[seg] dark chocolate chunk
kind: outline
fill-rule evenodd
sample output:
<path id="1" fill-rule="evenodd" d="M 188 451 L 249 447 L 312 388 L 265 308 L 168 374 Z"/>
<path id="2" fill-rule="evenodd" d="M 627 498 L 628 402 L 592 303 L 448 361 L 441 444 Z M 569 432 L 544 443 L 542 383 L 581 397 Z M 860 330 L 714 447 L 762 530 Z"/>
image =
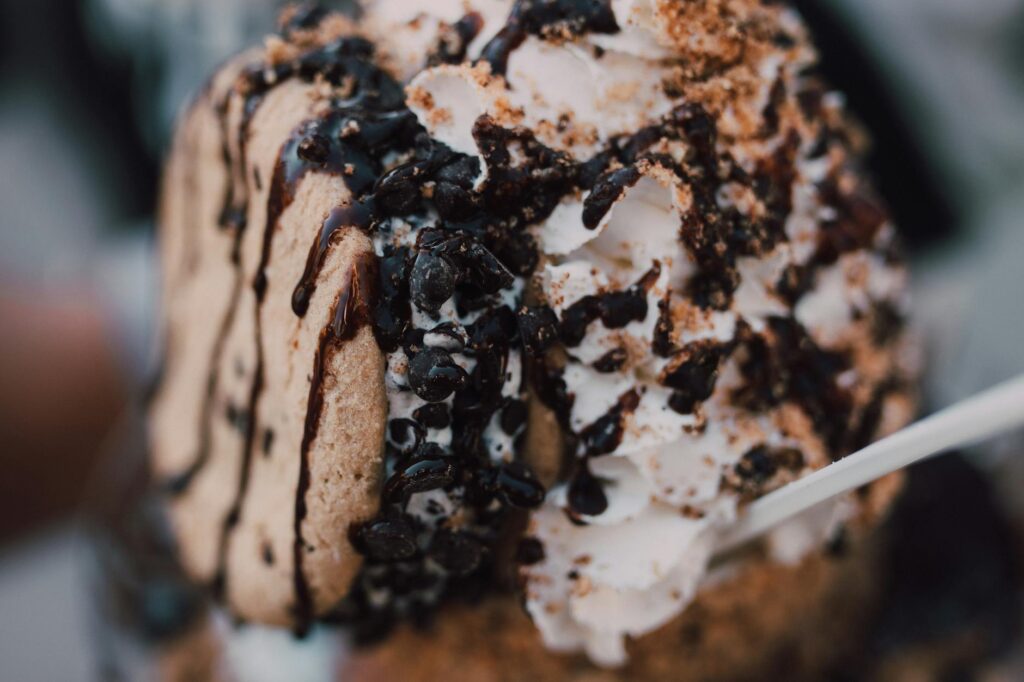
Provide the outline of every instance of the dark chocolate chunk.
<path id="1" fill-rule="evenodd" d="M 624 348 L 619 347 L 612 349 L 596 360 L 593 364 L 594 369 L 602 373 L 613 373 L 621 370 L 628 358 L 628 354 Z"/>
<path id="2" fill-rule="evenodd" d="M 729 350 L 727 345 L 701 341 L 693 343 L 684 348 L 669 366 L 661 378 L 661 383 L 674 390 L 670 403 L 672 409 L 683 414 L 692 412 L 696 404 L 710 397 L 717 381 L 720 365 Z"/>
<path id="3" fill-rule="evenodd" d="M 428 252 L 421 252 L 417 257 L 410 278 L 410 292 L 413 303 L 426 312 L 435 313 L 440 309 L 441 305 L 453 295 L 458 281 L 458 271 L 451 261 L 443 255 L 438 255 Z"/>
<path id="4" fill-rule="evenodd" d="M 429 403 L 417 409 L 413 412 L 413 417 L 424 427 L 436 429 L 443 429 L 448 427 L 451 423 L 451 419 L 447 405 L 443 403 Z"/>
<path id="5" fill-rule="evenodd" d="M 456 576 L 468 574 L 478 567 L 483 557 L 484 548 L 480 541 L 466 532 L 443 529 L 435 535 L 429 550 L 430 557 L 448 571 Z"/>
<path id="6" fill-rule="evenodd" d="M 545 554 L 543 545 L 539 539 L 534 537 L 524 537 L 520 541 L 517 547 L 516 556 L 517 563 L 526 566 L 534 565 L 542 562 L 545 558 Z"/>
<path id="7" fill-rule="evenodd" d="M 384 489 L 384 499 L 390 502 L 404 502 L 414 493 L 427 491 L 445 487 L 454 482 L 457 472 L 457 468 L 454 462 L 448 457 L 414 458 L 404 465 L 398 468 L 385 484 Z"/>
<path id="8" fill-rule="evenodd" d="M 425 436 L 425 431 L 422 425 L 410 419 L 400 418 L 390 420 L 388 426 L 390 443 L 397 448 L 401 454 L 410 454 L 422 443 Z"/>
<path id="9" fill-rule="evenodd" d="M 408 379 L 410 386 L 417 395 L 428 402 L 441 402 L 458 389 L 465 385 L 468 380 L 466 372 L 456 364 L 449 353 L 439 348 L 425 348 L 409 361 Z"/>
<path id="10" fill-rule="evenodd" d="M 584 461 L 578 468 L 569 485 L 568 492 L 568 504 L 570 509 L 577 514 L 589 516 L 599 515 L 607 509 L 608 503 L 601 481 L 591 473 Z"/>
<path id="11" fill-rule="evenodd" d="M 545 500 L 545 489 L 532 473 L 528 467 L 518 462 L 512 462 L 499 465 L 495 470 L 492 483 L 494 492 L 509 504 L 515 507 L 531 509 L 539 506 Z"/>
<path id="12" fill-rule="evenodd" d="M 417 553 L 416 530 L 414 523 L 409 517 L 403 515 L 377 519 L 361 526 L 357 533 L 357 541 L 368 557 L 378 561 L 395 561 L 409 559 Z"/>
<path id="13" fill-rule="evenodd" d="M 523 307 L 517 314 L 518 325 L 525 349 L 530 354 L 540 354 L 549 349 L 558 339 L 559 334 L 557 317 L 548 306 L 537 306 L 535 307 Z"/>

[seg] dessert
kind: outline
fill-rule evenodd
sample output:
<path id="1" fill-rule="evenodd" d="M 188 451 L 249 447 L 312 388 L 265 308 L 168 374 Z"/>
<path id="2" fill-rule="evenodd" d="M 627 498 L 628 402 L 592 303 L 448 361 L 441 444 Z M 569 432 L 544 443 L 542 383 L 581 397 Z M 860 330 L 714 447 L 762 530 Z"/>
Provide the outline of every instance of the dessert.
<path id="1" fill-rule="evenodd" d="M 440 622 L 479 628 L 470 601 L 506 614 L 518 589 L 530 617 L 507 627 L 559 654 L 578 653 L 608 669 L 629 665 L 628 641 L 652 661 L 645 637 L 678 621 L 708 581 L 715 532 L 747 502 L 904 424 L 910 417 L 914 353 L 903 332 L 906 277 L 894 228 L 856 163 L 865 140 L 814 71 L 814 52 L 798 16 L 784 5 L 743 0 L 471 0 L 365 2 L 361 23 L 306 6 L 284 12 L 280 33 L 223 67 L 185 115 L 168 165 L 162 207 L 166 357 L 164 381 L 153 403 L 151 447 L 186 570 L 215 590 L 238 619 L 306 632 L 316 620 L 345 621 L 361 639 L 383 638 L 397 624 Z M 894 490 L 882 485 L 874 492 L 839 500 L 776 531 L 750 556 L 733 557 L 711 583 L 744 570 L 792 576 L 787 570 L 844 531 L 865 536 Z M 808 592 L 825 595 L 833 579 Z"/>

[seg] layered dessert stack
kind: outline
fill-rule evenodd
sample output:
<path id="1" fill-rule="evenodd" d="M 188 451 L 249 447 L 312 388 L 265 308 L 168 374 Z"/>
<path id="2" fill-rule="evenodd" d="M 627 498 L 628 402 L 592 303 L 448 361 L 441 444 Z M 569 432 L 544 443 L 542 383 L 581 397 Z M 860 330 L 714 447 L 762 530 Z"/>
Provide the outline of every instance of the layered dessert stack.
<path id="1" fill-rule="evenodd" d="M 725 679 L 754 674 L 788 647 L 816 666 L 867 598 L 870 529 L 896 488 L 890 480 L 794 520 L 749 549 L 710 563 L 716 533 L 744 504 L 903 425 L 910 417 L 914 354 L 903 333 L 906 277 L 894 228 L 856 163 L 865 141 L 815 71 L 815 54 L 798 16 L 783 4 L 744 0 L 374 0 L 366 3 L 360 23 L 307 6 L 285 11 L 279 33 L 222 67 L 183 117 L 167 169 L 162 206 L 166 364 L 152 411 L 152 452 L 185 569 L 212 590 L 236 620 L 308 633 L 322 622 L 347 624 L 359 640 L 384 642 L 348 662 L 365 679 L 570 679 L 605 667 L 608 679 Z M 837 604 L 851 613 L 835 624 Z"/>

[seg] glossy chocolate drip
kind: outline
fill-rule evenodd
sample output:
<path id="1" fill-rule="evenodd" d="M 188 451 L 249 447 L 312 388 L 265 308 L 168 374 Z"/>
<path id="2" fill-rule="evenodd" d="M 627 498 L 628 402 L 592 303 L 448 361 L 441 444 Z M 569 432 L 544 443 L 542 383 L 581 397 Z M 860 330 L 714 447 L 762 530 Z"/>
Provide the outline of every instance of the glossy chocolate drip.
<path id="1" fill-rule="evenodd" d="M 236 198 L 237 164 L 236 157 L 231 145 L 230 122 L 230 103 L 236 92 L 231 88 L 217 106 L 216 111 L 221 131 L 221 156 L 226 173 L 225 188 L 220 211 L 218 217 L 218 223 L 222 228 L 232 230 L 239 234 L 244 228 L 246 217 L 246 206 Z M 238 239 L 236 235 L 236 245 L 232 253 L 232 260 L 237 263 L 238 259 Z M 236 142 L 241 138 L 236 137 Z"/>
<path id="2" fill-rule="evenodd" d="M 762 444 L 752 448 L 742 455 L 733 468 L 732 472 L 723 478 L 723 485 L 738 494 L 741 500 L 749 502 L 776 488 L 786 480 L 779 474 L 787 474 L 791 477 L 797 475 L 806 465 L 805 457 L 799 449 L 782 447 L 772 447 Z"/>
<path id="3" fill-rule="evenodd" d="M 182 494 L 209 461 L 212 411 L 226 338 L 233 325 L 242 290 L 241 244 L 249 203 L 247 145 L 252 120 L 268 92 L 292 76 L 309 81 L 319 77 L 336 86 L 344 81 L 348 92 L 346 102 L 350 107 L 375 106 L 384 108 L 402 106 L 402 89 L 367 61 L 373 48 L 362 38 L 343 38 L 302 55 L 297 60 L 268 67 L 258 64 L 248 67 L 217 107 L 222 133 L 222 153 L 228 177 L 219 223 L 235 232 L 232 256 L 236 272 L 234 290 L 212 352 L 207 391 L 201 413 L 200 448 L 190 469 L 170 481 L 167 486 L 173 493 Z M 255 438 L 258 404 L 263 385 L 264 358 L 260 312 L 267 286 L 266 268 L 270 261 L 272 241 L 280 216 L 294 200 L 298 184 L 310 170 L 346 175 L 347 183 L 357 191 L 365 191 L 377 176 L 377 161 L 367 156 L 366 144 L 385 138 L 403 121 L 369 121 L 359 145 L 327 142 L 324 156 L 317 155 L 325 134 L 328 140 L 342 140 L 346 118 L 337 115 L 305 122 L 283 146 L 272 178 L 259 260 L 253 282 L 256 299 L 256 359 L 244 426 L 244 443 L 236 492 L 222 527 L 215 589 L 223 591 L 226 579 L 225 564 L 231 532 L 237 523 L 247 489 Z M 235 95 L 243 96 L 235 150 L 230 146 L 230 103 Z M 405 122 L 412 117 L 405 112 Z"/>
<path id="4" fill-rule="evenodd" d="M 206 373 L 207 379 L 199 415 L 198 444 L 196 455 L 187 469 L 166 481 L 163 487 L 171 494 L 177 496 L 184 494 L 209 461 L 212 436 L 213 407 L 219 383 L 219 374 L 228 335 L 234 323 L 243 284 L 240 256 L 241 240 L 245 229 L 248 198 L 241 202 L 236 195 L 236 182 L 241 179 L 241 187 L 245 187 L 246 149 L 250 122 L 263 99 L 264 90 L 253 90 L 243 99 L 243 116 L 236 139 L 239 152 L 238 157 L 232 152 L 229 120 L 230 102 L 236 91 L 232 88 L 215 107 L 220 126 L 222 155 L 227 175 L 225 193 L 218 219 L 219 226 L 234 231 L 231 257 L 235 271 L 229 302 L 218 328 Z"/>
<path id="5" fill-rule="evenodd" d="M 627 189 L 635 185 L 641 177 L 640 171 L 633 165 L 628 167 L 609 172 L 598 179 L 584 203 L 583 212 L 583 223 L 586 228 L 591 230 L 596 229 L 611 208 L 623 195 Z"/>
<path id="6" fill-rule="evenodd" d="M 567 500 L 570 511 L 577 515 L 595 516 L 603 513 L 607 509 L 608 503 L 601 481 L 590 471 L 587 460 L 582 460 L 579 464 L 569 483 Z"/>
<path id="7" fill-rule="evenodd" d="M 228 333 L 233 325 L 237 308 L 234 304 L 240 295 L 242 286 L 241 271 L 236 269 L 230 301 L 234 302 L 226 310 L 218 329 L 206 374 L 206 385 L 199 414 L 198 439 L 198 448 L 192 463 L 185 471 L 168 479 L 163 485 L 164 489 L 173 496 L 180 496 L 188 490 L 198 473 L 203 470 L 209 460 L 211 452 L 213 408 L 219 380 L 219 375 Z"/>
<path id="8" fill-rule="evenodd" d="M 307 630 L 313 616 L 312 597 L 303 568 L 303 561 L 308 548 L 302 532 L 302 523 L 307 513 L 306 495 L 310 484 L 309 450 L 317 435 L 324 403 L 323 380 L 329 370 L 328 364 L 335 351 L 346 341 L 354 337 L 360 328 L 369 324 L 371 316 L 370 311 L 376 295 L 376 259 L 370 254 L 364 254 L 353 263 L 345 284 L 339 293 L 332 309 L 330 321 L 321 331 L 313 366 L 300 453 L 300 467 L 294 514 L 293 576 L 296 601 L 295 612 L 297 632 Z"/>
<path id="9" fill-rule="evenodd" d="M 569 483 L 568 494 L 569 511 L 575 514 L 592 516 L 602 514 L 607 509 L 607 500 L 600 480 L 590 472 L 589 462 L 591 458 L 609 454 L 613 452 L 620 446 L 624 433 L 626 417 L 635 411 L 640 402 L 640 394 L 634 389 L 623 394 L 608 412 L 580 431 L 580 444 L 583 450 L 583 455 L 576 465 L 576 469 Z"/>
<path id="10" fill-rule="evenodd" d="M 481 61 L 490 64 L 492 73 L 505 75 L 511 53 L 523 43 L 529 34 L 544 37 L 576 37 L 591 33 L 613 34 L 620 30 L 609 0 L 517 0 L 505 25 L 493 39 L 482 49 Z"/>
<path id="11" fill-rule="evenodd" d="M 391 585 L 378 574 L 398 558 L 410 563 L 393 580 L 402 581 L 414 573 L 426 591 L 433 580 L 424 558 L 386 547 L 388 537 L 404 548 L 405 536 L 380 529 L 391 528 L 384 519 L 399 515 L 412 494 L 457 484 L 465 486 L 480 528 L 469 532 L 438 532 L 429 543 L 429 556 L 448 571 L 439 587 L 455 590 L 462 579 L 489 571 L 489 547 L 495 543 L 502 513 L 493 511 L 492 499 L 512 507 L 535 506 L 543 500 L 543 489 L 528 470 L 513 463 L 492 467 L 484 450 L 484 433 L 493 415 L 500 413 L 507 435 L 517 438 L 523 426 L 510 402 L 502 396 L 510 349 L 517 339 L 514 314 L 487 299 L 513 283 L 513 276 L 488 247 L 507 252 L 507 243 L 481 219 L 484 205 L 507 205 L 497 199 L 499 190 L 526 196 L 527 174 L 547 165 L 553 153 L 537 143 L 530 145 L 531 165 L 523 171 L 513 171 L 507 147 L 523 138 L 523 134 L 484 130 L 492 154 L 507 159 L 489 196 L 476 196 L 472 188 L 479 169 L 477 162 L 426 139 L 411 113 L 403 105 L 400 87 L 371 65 L 368 52 L 355 46 L 345 50 L 328 48 L 300 60 L 295 72 L 306 78 L 303 64 L 315 63 L 319 74 L 334 73 L 337 55 L 345 51 L 344 70 L 373 87 L 355 86 L 352 97 L 332 101 L 326 113 L 299 126 L 283 147 L 271 181 L 263 248 L 253 284 L 258 306 L 268 286 L 266 272 L 278 219 L 294 200 L 302 177 L 311 172 L 325 172 L 343 179 L 351 194 L 351 202 L 330 212 L 310 248 L 303 274 L 292 293 L 293 311 L 305 316 L 331 245 L 345 225 L 372 231 L 378 222 L 395 215 L 419 226 L 427 212 L 421 186 L 434 182 L 431 205 L 446 222 L 443 229 L 421 229 L 414 249 L 383 244 L 379 269 L 364 266 L 374 259 L 370 254 L 340 295 L 331 324 L 323 330 L 310 389 L 295 511 L 295 617 L 301 631 L 313 616 L 312 598 L 301 563 L 308 548 L 301 533 L 310 481 L 308 454 L 319 424 L 324 400 L 322 382 L 328 355 L 350 337 L 354 315 L 362 326 L 371 320 L 382 348 L 390 353 L 401 346 L 410 360 L 409 382 L 428 401 L 440 400 L 455 391 L 452 409 L 430 401 L 413 415 L 454 431 L 453 452 L 425 440 L 426 431 L 415 420 L 395 419 L 389 427 L 392 443 L 407 443 L 384 486 L 381 519 L 367 521 L 366 532 L 354 531 L 357 548 L 368 553 L 366 570 L 347 601 L 360 626 L 388 618 L 399 605 L 367 603 L 362 586 L 373 575 L 376 586 Z M 467 329 L 463 340 L 456 330 L 430 332 L 451 334 L 449 343 L 477 358 L 471 374 L 454 365 L 446 350 L 423 347 L 424 330 L 410 330 L 410 305 L 429 311 L 455 293 L 460 306 L 482 306 L 482 314 Z M 381 159 L 413 153 L 413 159 L 397 167 L 385 169 Z M 516 257 L 517 272 L 533 269 L 529 258 Z M 379 304 L 357 293 L 380 288 Z M 505 225 L 516 226 L 520 217 L 511 214 Z M 558 199 L 547 195 L 548 213 Z"/>
<path id="12" fill-rule="evenodd" d="M 736 404 L 752 411 L 763 412 L 788 400 L 800 405 L 836 460 L 847 454 L 853 406 L 853 396 L 839 384 L 839 375 L 851 367 L 851 359 L 847 354 L 820 348 L 801 325 L 791 318 L 772 317 L 768 321 L 769 335 L 759 336 L 745 331 L 740 342 L 746 356 L 739 366 L 746 383 L 733 393 Z"/>
<path id="13" fill-rule="evenodd" d="M 254 282 L 254 289 L 261 300 L 267 287 L 266 271 L 270 255 L 270 246 L 281 215 L 294 201 L 299 184 L 306 175 L 312 172 L 340 175 L 344 174 L 346 183 L 354 194 L 358 195 L 366 191 L 375 180 L 375 161 L 364 152 L 353 145 L 338 142 L 343 128 L 352 118 L 340 112 L 332 112 L 322 118 L 306 121 L 295 130 L 284 145 L 276 163 L 267 204 L 267 220 L 260 260 Z M 323 264 L 318 260 L 317 267 Z"/>
<path id="14" fill-rule="evenodd" d="M 708 341 L 696 341 L 683 348 L 675 357 L 660 379 L 661 384 L 673 389 L 673 393 L 669 400 L 669 406 L 675 411 L 682 414 L 693 413 L 697 404 L 711 397 L 717 382 L 720 366 L 732 351 L 734 344 L 724 344 Z"/>
<path id="15" fill-rule="evenodd" d="M 478 12 L 469 12 L 455 23 L 449 27 L 444 35 L 440 39 L 432 54 L 428 58 L 427 62 L 428 66 L 435 66 L 441 64 L 459 64 L 465 60 L 469 46 L 479 34 L 483 27 L 483 19 Z"/>
<path id="16" fill-rule="evenodd" d="M 647 293 L 656 281 L 661 271 L 660 263 L 655 262 L 652 268 L 634 285 L 623 291 L 611 291 L 601 294 L 585 296 L 571 305 L 563 312 L 560 332 L 562 341 L 570 348 L 582 343 L 589 325 L 599 319 L 608 329 L 620 329 L 635 321 L 643 321 L 648 315 Z"/>
<path id="17" fill-rule="evenodd" d="M 261 334 L 257 331 L 257 354 L 258 360 L 251 385 L 248 400 L 249 408 L 241 424 L 243 428 L 243 446 L 237 479 L 238 482 L 234 496 L 222 523 L 218 547 L 217 567 L 212 586 L 215 594 L 220 595 L 225 591 L 227 578 L 227 555 L 231 536 L 240 519 L 241 508 L 248 489 L 252 458 L 255 445 L 256 421 L 256 410 L 260 393 L 263 387 L 264 376 L 262 338 Z M 260 326 L 257 321 L 257 330 Z"/>
<path id="18" fill-rule="evenodd" d="M 337 207 L 332 210 L 322 224 L 318 239 L 309 252 L 303 274 L 293 293 L 292 300 L 292 308 L 296 315 L 301 317 L 305 315 L 311 298 L 315 292 L 318 276 L 324 264 L 330 245 L 343 228 L 352 227 L 363 230 L 369 230 L 373 221 L 373 209 L 371 201 L 356 201 L 351 204 Z"/>

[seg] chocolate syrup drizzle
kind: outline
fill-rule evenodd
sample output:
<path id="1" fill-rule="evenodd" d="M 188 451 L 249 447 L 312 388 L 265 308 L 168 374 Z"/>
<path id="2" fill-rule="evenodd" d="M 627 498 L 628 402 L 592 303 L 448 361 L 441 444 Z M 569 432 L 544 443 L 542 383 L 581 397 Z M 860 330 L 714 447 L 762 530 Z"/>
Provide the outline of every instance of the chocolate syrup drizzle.
<path id="1" fill-rule="evenodd" d="M 316 438 L 324 404 L 323 381 L 331 355 L 363 326 L 370 326 L 383 352 L 404 354 L 409 362 L 408 389 L 423 402 L 407 417 L 393 417 L 388 424 L 382 501 L 379 515 L 351 529 L 350 538 L 365 562 L 351 592 L 328 618 L 353 624 L 361 641 L 383 635 L 402 617 L 426 623 L 440 602 L 484 593 L 496 584 L 495 548 L 518 509 L 534 508 L 544 501 L 544 490 L 521 461 L 494 460 L 485 434 L 493 422 L 518 445 L 525 423 L 523 399 L 504 396 L 511 355 L 521 350 L 529 384 L 562 424 L 570 466 L 569 511 L 575 517 L 599 514 L 608 506 L 601 482 L 590 470 L 589 460 L 614 452 L 621 442 L 625 421 L 643 398 L 636 390 L 625 393 L 608 413 L 577 433 L 568 426 L 573 399 L 549 350 L 578 346 L 592 321 L 616 329 L 651 315 L 646 295 L 660 273 L 659 263 L 632 287 L 579 300 L 559 317 L 547 306 L 511 308 L 507 298 L 537 266 L 537 247 L 524 229 L 547 218 L 565 195 L 588 190 L 583 223 L 593 230 L 649 164 L 674 172 L 692 188 L 693 208 L 683 218 L 679 237 L 699 268 L 683 293 L 707 309 L 727 309 L 739 282 L 736 257 L 765 255 L 784 239 L 800 137 L 784 130 L 778 112 L 786 91 L 778 80 L 764 114 L 764 135 L 781 137 L 776 153 L 749 174 L 718 148 L 716 119 L 697 103 L 681 104 L 657 124 L 611 140 L 605 150 L 581 163 L 540 143 L 528 129 L 507 129 L 483 115 L 472 130 L 489 173 L 484 188 L 475 187 L 480 162 L 432 141 L 406 107 L 401 86 L 374 63 L 371 44 L 349 36 L 268 70 L 263 64 L 247 69 L 236 88 L 244 97 L 235 155 L 228 143 L 228 96 L 220 107 L 228 181 L 219 223 L 235 232 L 236 302 L 241 292 L 240 242 L 245 226 L 248 127 L 268 91 L 288 78 L 321 79 L 350 91 L 331 102 L 325 113 L 300 124 L 282 147 L 271 181 L 260 258 L 255 277 L 257 362 L 245 415 L 245 446 L 236 497 L 223 527 L 220 572 L 248 481 L 264 363 L 260 317 L 273 236 L 303 177 L 312 171 L 340 176 L 353 198 L 325 217 L 292 295 L 292 310 L 305 316 L 330 249 L 345 227 L 373 234 L 378 253 L 357 258 L 335 299 L 328 324 L 320 333 L 309 392 L 294 513 L 294 585 L 296 630 L 304 632 L 313 616 L 313 600 L 302 564 L 311 548 L 301 534 L 310 479 L 309 451 Z M 852 399 L 836 379 L 851 364 L 844 354 L 817 348 L 793 317 L 772 318 L 767 336 L 758 335 L 742 324 L 736 342 L 673 345 L 668 296 L 658 306 L 654 351 L 671 360 L 661 382 L 674 390 L 671 408 L 688 414 L 712 394 L 722 362 L 742 351 L 745 385 L 735 393 L 736 402 L 758 412 L 787 400 L 802 406 L 837 457 L 850 440 Z M 619 31 L 608 0 L 517 0 L 505 27 L 485 46 L 480 59 L 503 75 L 511 53 L 530 35 L 567 37 Z M 792 306 L 813 285 L 815 272 L 849 251 L 871 247 L 886 214 L 866 190 L 845 193 L 834 176 L 822 187 L 825 200 L 837 209 L 810 267 L 787 273 L 778 289 Z M 470 514 L 466 528 L 432 527 L 406 508 L 417 494 L 443 489 L 449 501 Z M 233 304 L 222 323 L 211 361 L 199 456 L 175 487 L 181 493 L 209 458 L 209 419 L 225 337 L 233 322 Z M 750 187 L 767 209 L 758 220 L 718 205 L 716 195 L 726 181 Z M 472 13 L 452 27 L 455 36 L 430 58 L 438 63 L 457 63 L 481 27 Z M 685 140 L 690 153 L 682 162 L 648 151 L 661 139 Z M 594 365 L 600 371 L 617 372 L 627 360 L 625 349 L 614 349 Z M 394 238 L 390 225 L 396 221 L 413 228 L 413 243 Z M 431 429 L 452 429 L 451 445 L 429 440 Z M 867 409 L 856 439 L 873 426 L 876 410 Z M 323 18 L 317 13 L 299 23 L 306 30 Z M 435 319 L 434 328 L 417 328 L 413 320 Z M 458 353 L 472 360 L 467 370 L 453 359 Z M 404 160 L 400 165 L 384 167 L 385 158 Z M 443 344 L 426 345 L 427 334 Z"/>
<path id="2" fill-rule="evenodd" d="M 620 30 L 609 0 L 517 0 L 504 27 L 483 49 L 480 61 L 490 64 L 492 73 L 505 75 L 510 55 L 531 35 L 542 37 L 571 37 L 594 33 L 614 34 Z"/>
<path id="3" fill-rule="evenodd" d="M 303 567 L 304 558 L 308 547 L 303 538 L 302 524 L 307 514 L 306 495 L 310 482 L 309 450 L 317 435 L 323 409 L 324 398 L 322 385 L 331 352 L 355 336 L 359 329 L 370 322 L 370 308 L 375 297 L 377 260 L 365 253 L 355 260 L 343 288 L 339 293 L 333 305 L 329 324 L 321 331 L 314 362 L 314 370 L 310 384 L 300 455 L 300 472 L 295 500 L 293 557 L 294 565 L 293 577 L 296 600 L 295 613 L 298 631 L 303 632 L 311 621 L 313 608 L 311 595 Z"/>

